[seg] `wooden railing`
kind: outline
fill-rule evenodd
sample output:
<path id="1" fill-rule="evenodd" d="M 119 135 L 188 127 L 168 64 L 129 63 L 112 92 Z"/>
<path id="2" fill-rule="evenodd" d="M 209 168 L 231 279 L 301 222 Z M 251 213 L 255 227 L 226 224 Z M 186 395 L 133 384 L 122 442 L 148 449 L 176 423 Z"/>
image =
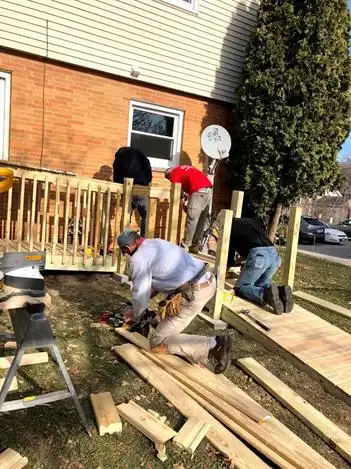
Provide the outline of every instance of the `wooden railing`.
<path id="1" fill-rule="evenodd" d="M 14 168 L 14 185 L 8 192 L 0 195 L 0 251 L 22 251 L 45 250 L 47 254 L 47 269 L 123 271 L 124 265 L 116 245 L 116 238 L 119 232 L 130 225 L 130 207 L 133 194 L 149 198 L 147 229 L 147 237 L 163 237 L 175 243 L 179 239 L 181 230 L 180 203 L 180 184 L 169 187 L 146 187 L 133 185 L 133 180 L 126 179 L 123 185 L 100 180 L 25 168 Z"/>

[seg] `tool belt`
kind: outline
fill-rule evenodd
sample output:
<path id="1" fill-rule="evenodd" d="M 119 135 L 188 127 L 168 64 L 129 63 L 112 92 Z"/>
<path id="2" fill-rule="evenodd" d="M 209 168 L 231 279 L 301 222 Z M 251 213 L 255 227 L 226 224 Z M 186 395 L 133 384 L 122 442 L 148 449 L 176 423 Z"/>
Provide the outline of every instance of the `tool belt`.
<path id="1" fill-rule="evenodd" d="M 181 306 L 181 299 L 183 298 L 189 302 L 193 302 L 195 298 L 194 294 L 193 289 L 196 284 L 208 271 L 208 266 L 206 263 L 197 275 L 169 295 L 163 300 L 158 304 L 158 313 L 161 318 L 177 316 L 179 314 Z"/>

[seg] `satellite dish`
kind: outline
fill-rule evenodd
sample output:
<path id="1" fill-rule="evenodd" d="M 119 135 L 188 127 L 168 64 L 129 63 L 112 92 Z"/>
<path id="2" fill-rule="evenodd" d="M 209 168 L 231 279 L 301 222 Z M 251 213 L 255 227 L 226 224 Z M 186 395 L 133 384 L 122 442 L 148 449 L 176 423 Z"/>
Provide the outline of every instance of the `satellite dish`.
<path id="1" fill-rule="evenodd" d="M 210 125 L 202 131 L 201 140 L 201 145 L 202 149 L 207 156 L 213 159 L 220 160 L 224 159 L 229 157 L 229 153 L 231 146 L 231 138 L 228 132 L 224 127 L 217 125 Z"/>

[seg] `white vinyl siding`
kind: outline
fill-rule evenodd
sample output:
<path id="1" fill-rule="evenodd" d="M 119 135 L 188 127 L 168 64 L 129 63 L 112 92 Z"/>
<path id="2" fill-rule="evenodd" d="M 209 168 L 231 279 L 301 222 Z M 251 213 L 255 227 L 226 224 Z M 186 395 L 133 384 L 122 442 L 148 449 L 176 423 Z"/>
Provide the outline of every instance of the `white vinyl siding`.
<path id="1" fill-rule="evenodd" d="M 2 0 L 0 18 L 0 45 L 69 63 L 131 78 L 131 68 L 136 65 L 141 72 L 137 80 L 205 97 L 210 97 L 232 103 L 235 99 L 235 91 L 240 82 L 240 74 L 249 36 L 255 26 L 258 1 L 228 0 L 198 0 L 196 15 L 165 0 L 19 0 Z"/>
<path id="2" fill-rule="evenodd" d="M 10 113 L 10 95 L 11 75 L 8 73 L 0 72 L 0 160 L 8 160 L 9 142 Z"/>

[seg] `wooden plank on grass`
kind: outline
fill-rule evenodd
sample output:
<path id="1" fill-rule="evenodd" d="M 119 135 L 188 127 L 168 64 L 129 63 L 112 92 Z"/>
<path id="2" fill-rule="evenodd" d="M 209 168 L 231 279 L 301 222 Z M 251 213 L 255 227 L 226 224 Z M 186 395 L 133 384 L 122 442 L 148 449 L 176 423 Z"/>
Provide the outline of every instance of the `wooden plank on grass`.
<path id="1" fill-rule="evenodd" d="M 173 439 L 173 443 L 178 447 L 187 451 L 193 454 L 207 433 L 210 428 L 210 424 L 203 422 L 196 418 L 189 418 L 180 430 Z"/>
<path id="2" fill-rule="evenodd" d="M 139 374 L 145 379 L 170 401 L 182 414 L 189 418 L 195 417 L 212 425 L 206 436 L 209 441 L 223 454 L 229 458 L 235 465 L 238 469 L 267 468 L 268 466 L 238 439 L 183 391 L 179 386 L 174 383 L 169 375 L 141 353 L 134 345 L 128 344 L 123 344 L 125 345 L 113 347 L 113 350 L 122 358 Z"/>
<path id="3" fill-rule="evenodd" d="M 22 360 L 21 358 L 20 366 L 37 364 L 44 363 L 48 362 L 48 353 L 46 352 L 39 352 L 37 353 L 31 353 L 23 355 Z M 7 357 L 0 357 L 0 369 L 8 369 L 10 366 L 14 358 L 14 356 L 9 356 Z"/>
<path id="4" fill-rule="evenodd" d="M 0 469 L 21 469 L 28 464 L 28 460 L 26 457 L 22 457 L 19 453 L 15 451 L 10 448 L 8 448 L 0 454 Z"/>
<path id="5" fill-rule="evenodd" d="M 289 463 L 259 439 L 254 436 L 251 432 L 246 430 L 243 426 L 236 423 L 232 418 L 233 407 L 223 401 L 212 394 L 204 388 L 202 388 L 203 394 L 198 392 L 201 387 L 195 383 L 191 385 L 196 387 L 196 392 L 184 382 L 192 382 L 175 370 L 170 371 L 169 367 L 168 369 L 169 375 L 174 382 L 193 399 L 213 416 L 221 422 L 228 428 L 250 445 L 258 450 L 262 454 L 278 465 L 282 469 L 295 469 L 295 465 Z M 165 365 L 162 361 L 162 357 L 158 355 L 153 354 L 151 358 L 154 363 L 165 369 Z M 264 428 L 263 424 L 259 429 Z M 176 379 L 177 375 L 180 379 Z M 218 404 L 215 407 L 214 403 Z"/>
<path id="6" fill-rule="evenodd" d="M 166 354 L 162 354 L 163 360 L 170 366 L 204 387 L 236 408 L 254 420 L 259 422 L 268 420 L 272 415 L 242 391 L 233 383 L 224 377 L 216 375 L 206 368 L 202 368 L 190 364 L 180 358 L 173 355 Z M 123 328 L 115 328 L 116 332 L 139 347 L 146 351 L 150 350 L 150 344 L 148 340 L 140 334 L 135 332 L 130 332 Z"/>
<path id="7" fill-rule="evenodd" d="M 299 418 L 310 428 L 314 431 L 325 441 L 348 461 L 351 462 L 351 437 L 344 432 L 336 425 L 315 408 L 266 369 L 252 358 L 238 359 L 237 362 L 240 367 L 252 377 Z"/>
<path id="8" fill-rule="evenodd" d="M 13 391 L 18 389 L 18 384 L 17 379 L 18 378 L 14 377 L 11 383 L 9 391 Z M 0 391 L 4 383 L 5 379 L 6 378 L 0 378 Z"/>
<path id="9" fill-rule="evenodd" d="M 90 397 L 95 416 L 97 423 L 100 437 L 106 434 L 121 433 L 122 431 L 122 424 L 118 413 L 110 392 L 102 392 L 104 393 L 90 394 Z"/>
<path id="10" fill-rule="evenodd" d="M 120 335 L 134 344 L 140 348 L 149 351 L 150 349 L 150 343 L 148 339 L 140 334 L 136 332 L 130 332 L 124 328 L 123 327 L 119 327 L 114 330 Z"/>
<path id="11" fill-rule="evenodd" d="M 320 306 L 332 312 L 351 318 L 351 310 L 335 304 L 331 302 L 314 296 L 304 292 L 296 291 L 292 294 L 297 297 L 307 301 L 318 306 Z"/>
<path id="12" fill-rule="evenodd" d="M 153 415 L 141 407 L 133 401 L 129 401 L 129 403 L 125 403 L 118 406 L 118 410 L 124 419 L 136 428 L 148 438 L 153 441 L 158 452 L 158 458 L 164 462 L 167 458 L 165 448 L 165 443 L 176 435 L 175 431 L 165 424 L 161 422 Z"/>
<path id="13" fill-rule="evenodd" d="M 204 408 L 247 442 L 282 468 L 315 469 L 325 469 L 334 467 L 323 458 L 286 427 L 273 417 L 268 421 L 261 424 L 255 422 L 226 402 L 207 390 L 202 386 L 195 383 L 190 379 L 170 367 L 164 360 L 165 356 L 160 354 L 154 354 L 143 351 L 142 353 L 167 372 L 183 390 L 199 403 Z"/>
<path id="14" fill-rule="evenodd" d="M 124 403 L 117 406 L 118 411 L 123 418 L 155 443 L 164 443 L 177 435 L 175 431 L 167 425 L 163 423 L 153 415 L 133 401 L 132 400 L 127 403 Z"/>

